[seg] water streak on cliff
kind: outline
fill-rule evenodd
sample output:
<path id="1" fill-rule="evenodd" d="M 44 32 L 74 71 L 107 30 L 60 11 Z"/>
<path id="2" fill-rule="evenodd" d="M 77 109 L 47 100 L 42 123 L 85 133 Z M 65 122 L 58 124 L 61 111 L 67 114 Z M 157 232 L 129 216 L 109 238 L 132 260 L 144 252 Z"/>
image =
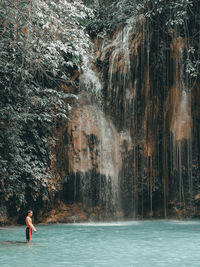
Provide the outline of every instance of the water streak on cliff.
<path id="1" fill-rule="evenodd" d="M 137 25 L 129 23 L 122 29 L 117 28 L 112 41 L 95 39 L 95 44 L 98 50 L 94 52 L 98 61 L 97 65 L 90 63 L 80 78 L 81 90 L 87 92 L 79 95 L 79 102 L 72 112 L 72 121 L 67 129 L 71 144 L 68 146 L 69 174 L 73 182 L 74 190 L 74 199 L 81 195 L 84 203 L 89 206 L 98 206 L 107 211 L 107 215 L 119 211 L 126 216 L 139 217 L 167 216 L 171 213 L 184 214 L 191 209 L 193 198 L 192 155 L 192 128 L 191 95 L 188 77 L 185 74 L 184 66 L 186 49 L 187 45 L 185 39 L 170 32 L 166 40 L 156 31 L 152 32 L 144 17 L 139 17 Z"/>
<path id="2" fill-rule="evenodd" d="M 172 57 L 174 62 L 175 75 L 176 79 L 173 86 L 172 93 L 173 95 L 171 104 L 173 109 L 172 114 L 171 126 L 170 130 L 172 134 L 171 140 L 172 144 L 172 157 L 171 161 L 173 162 L 172 167 L 172 171 L 178 173 L 179 181 L 179 201 L 183 203 L 185 208 L 185 197 L 189 198 L 192 202 L 192 157 L 191 159 L 192 151 L 192 140 L 191 129 L 192 125 L 191 112 L 191 99 L 188 81 L 187 77 L 188 76 L 184 77 L 184 52 L 186 45 L 185 40 L 179 37 L 174 37 L 173 41 L 171 44 Z M 187 178 L 187 179 L 183 177 L 183 170 L 185 169 L 188 171 L 184 174 Z M 187 186 L 187 190 L 183 189 L 186 188 L 185 183 Z"/>
<path id="3" fill-rule="evenodd" d="M 118 133 L 112 122 L 105 118 L 105 116 L 98 106 L 92 105 L 85 105 L 75 110 L 68 132 L 71 134 L 72 146 L 70 146 L 69 155 L 69 160 L 70 174 L 75 173 L 75 179 L 78 173 L 81 177 L 81 193 L 83 198 L 83 202 L 87 205 L 93 205 L 92 197 L 95 197 L 97 200 L 96 204 L 107 210 L 119 210 L 120 208 L 119 173 L 122 166 L 121 151 L 121 144 L 123 140 L 129 138 L 122 134 Z M 76 187 L 76 179 L 74 181 L 74 187 Z M 73 193 L 76 194 L 76 189 Z"/>

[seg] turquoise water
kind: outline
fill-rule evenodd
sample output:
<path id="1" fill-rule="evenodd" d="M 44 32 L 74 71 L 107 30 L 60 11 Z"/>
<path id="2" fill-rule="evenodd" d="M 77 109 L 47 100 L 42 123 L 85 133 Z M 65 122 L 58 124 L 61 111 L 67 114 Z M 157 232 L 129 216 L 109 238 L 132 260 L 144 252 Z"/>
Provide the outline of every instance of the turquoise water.
<path id="1" fill-rule="evenodd" d="M 23 242 L 25 241 L 25 227 L 13 227 L 5 228 L 0 230 L 0 267 L 36 267 L 83 266 L 87 267 L 100 266 L 125 266 L 144 267 L 165 266 L 180 267 L 189 266 L 191 267 L 200 266 L 200 221 L 170 221 L 162 220 L 160 221 L 142 221 L 115 223 L 79 224 L 61 224 L 37 226 L 38 232 L 33 235 L 30 246 Z"/>

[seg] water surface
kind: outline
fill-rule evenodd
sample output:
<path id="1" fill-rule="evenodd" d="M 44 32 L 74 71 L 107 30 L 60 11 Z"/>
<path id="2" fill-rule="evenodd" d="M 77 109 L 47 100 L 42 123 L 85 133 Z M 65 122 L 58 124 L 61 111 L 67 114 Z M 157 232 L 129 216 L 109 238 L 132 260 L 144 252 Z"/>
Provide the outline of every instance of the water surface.
<path id="1" fill-rule="evenodd" d="M 74 224 L 62 224 L 37 226 L 38 233 L 34 234 L 30 245 L 25 244 L 25 227 L 12 227 L 0 229 L 0 266 L 3 267 L 36 267 L 83 266 L 87 267 L 100 266 L 127 266 L 142 267 L 167 266 L 180 267 L 189 266 L 193 267 L 200 266 L 200 221 L 169 221 L 164 220 L 160 221 L 137 221 L 129 222 Z"/>

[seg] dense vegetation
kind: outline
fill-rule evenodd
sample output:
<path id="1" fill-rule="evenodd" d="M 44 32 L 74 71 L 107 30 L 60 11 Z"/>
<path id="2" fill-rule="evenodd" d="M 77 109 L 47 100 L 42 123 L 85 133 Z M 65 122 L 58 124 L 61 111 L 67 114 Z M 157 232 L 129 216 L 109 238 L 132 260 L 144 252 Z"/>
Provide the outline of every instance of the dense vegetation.
<path id="1" fill-rule="evenodd" d="M 88 0 L 85 3 L 89 6 L 95 7 L 95 18 L 89 19 L 87 22 L 87 29 L 91 36 L 93 36 L 111 33 L 119 25 L 124 25 L 128 23 L 134 23 L 138 16 L 143 15 L 148 25 L 148 29 L 152 34 L 157 33 L 161 35 L 165 38 L 172 32 L 178 36 L 187 37 L 187 57 L 185 64 L 186 72 L 193 78 L 198 76 L 200 63 L 199 56 L 199 14 L 198 16 L 199 8 L 199 0 L 177 0 L 173 1 L 159 0 L 124 0 L 104 1 L 106 2 L 99 1 L 99 5 L 95 5 L 96 1 Z"/>
<path id="2" fill-rule="evenodd" d="M 200 25 L 199 18 L 199 4 L 198 0 L 178 0 L 166 2 L 165 0 L 161 0 L 157 1 L 147 0 L 143 6 L 141 6 L 141 10 L 144 14 L 148 22 L 151 33 L 157 33 L 160 39 L 157 54 L 159 54 L 162 49 L 163 42 L 165 42 L 164 46 L 165 45 L 169 47 L 169 42 L 173 36 L 179 36 L 185 38 L 186 42 L 185 52 L 184 59 L 185 75 L 189 78 L 196 78 L 199 74 L 200 61 L 199 58 L 199 48 L 200 50 L 199 41 L 200 36 L 199 29 Z"/>
<path id="3" fill-rule="evenodd" d="M 154 47 L 155 56 L 152 60 L 158 78 L 160 66 L 162 46 L 169 47 L 168 38 L 171 32 L 187 38 L 187 50 L 184 64 L 186 73 L 194 80 L 199 78 L 199 43 L 200 39 L 199 28 L 199 5 L 198 0 L 177 0 L 173 1 L 159 0 L 116 0 L 112 1 L 74 0 L 2 0 L 0 6 L 0 130 L 0 207 L 4 205 L 17 212 L 25 210 L 31 205 L 44 202 L 49 200 L 49 182 L 54 175 L 50 167 L 50 153 L 55 144 L 55 137 L 53 131 L 53 125 L 61 118 L 67 121 L 70 110 L 69 99 L 77 97 L 66 88 L 73 87 L 73 93 L 78 92 L 78 81 L 72 78 L 75 71 L 80 73 L 85 67 L 83 58 L 90 52 L 91 37 L 111 34 L 118 25 L 124 25 L 141 14 L 148 23 L 149 30 L 155 35 L 159 33 L 159 41 Z"/>
<path id="4" fill-rule="evenodd" d="M 50 161 L 49 156 L 50 150 L 54 143 L 54 138 L 51 125 L 60 118 L 67 119 L 67 114 L 70 109 L 68 102 L 69 98 L 76 97 L 64 91 L 71 83 L 76 89 L 77 85 L 71 78 L 74 70 L 81 71 L 82 65 L 82 56 L 88 52 L 90 42 L 81 23 L 86 18 L 92 15 L 91 10 L 85 7 L 81 1 L 45 1 L 35 0 L 31 1 L 19 0 L 1 1 L 0 12 L 0 53 L 1 57 L 0 64 L 0 145 L 0 203 L 6 201 L 9 206 L 17 211 L 35 201 L 44 201 L 48 199 L 48 180 L 52 174 L 49 170 Z"/>

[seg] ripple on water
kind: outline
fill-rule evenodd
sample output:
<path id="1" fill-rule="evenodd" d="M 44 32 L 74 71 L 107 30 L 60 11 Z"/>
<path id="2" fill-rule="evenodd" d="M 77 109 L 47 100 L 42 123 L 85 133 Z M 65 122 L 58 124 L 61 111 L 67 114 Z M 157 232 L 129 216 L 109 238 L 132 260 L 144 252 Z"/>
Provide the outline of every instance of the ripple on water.
<path id="1" fill-rule="evenodd" d="M 33 233 L 33 237 L 29 246 L 23 243 L 25 238 L 25 227 L 16 227 L 4 229 L 0 234 L 0 267 L 6 267 L 65 267 L 69 266 L 76 267 L 87 267 L 110 266 L 119 267 L 123 266 L 146 267 L 162 266 L 167 267 L 182 267 L 186 266 L 199 267 L 200 257 L 200 221 L 159 220 L 155 221 L 131 221 L 90 223 L 70 224 L 41 225 L 37 226 L 37 234 Z"/>
<path id="2" fill-rule="evenodd" d="M 141 223 L 138 221 L 129 221 L 123 222 L 125 221 L 120 221 L 118 222 L 94 222 L 96 223 L 92 222 L 82 223 L 76 223 L 68 224 L 66 225 L 77 226 L 93 226 L 97 227 L 102 226 L 124 226 L 135 225 Z"/>
<path id="3" fill-rule="evenodd" d="M 200 221 L 198 220 L 170 220 L 167 222 L 174 224 L 191 225 L 200 225 Z"/>

